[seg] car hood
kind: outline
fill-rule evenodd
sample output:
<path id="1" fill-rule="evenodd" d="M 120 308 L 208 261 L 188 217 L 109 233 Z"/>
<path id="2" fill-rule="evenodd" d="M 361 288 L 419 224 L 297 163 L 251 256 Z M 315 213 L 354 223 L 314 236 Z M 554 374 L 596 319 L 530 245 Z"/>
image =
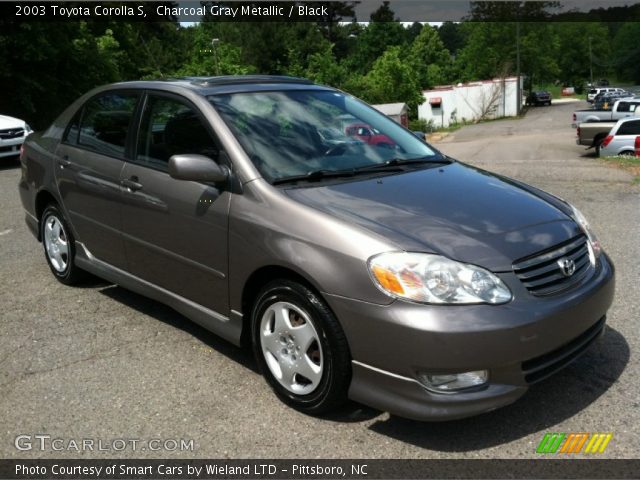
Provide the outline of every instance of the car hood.
<path id="1" fill-rule="evenodd" d="M 8 116 L 0 115 L 0 129 L 25 128 L 25 121 L 12 117 Z"/>
<path id="2" fill-rule="evenodd" d="M 580 234 L 579 227 L 569 216 L 544 198 L 545 194 L 497 175 L 456 162 L 448 165 L 386 176 L 313 187 L 287 189 L 286 194 L 297 201 L 387 238 L 403 250 L 438 253 L 453 259 L 482 266 L 496 272 L 510 271 L 514 261 L 548 248 Z"/>

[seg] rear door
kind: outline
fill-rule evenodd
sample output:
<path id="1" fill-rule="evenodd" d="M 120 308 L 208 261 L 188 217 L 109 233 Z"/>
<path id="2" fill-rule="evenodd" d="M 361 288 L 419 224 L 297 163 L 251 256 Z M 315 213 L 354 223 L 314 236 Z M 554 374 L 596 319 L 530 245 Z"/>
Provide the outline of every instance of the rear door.
<path id="1" fill-rule="evenodd" d="M 121 180 L 124 186 L 123 223 L 123 236 L 131 272 L 136 276 L 206 307 L 226 315 L 228 310 L 227 275 L 228 270 L 227 247 L 228 216 L 231 194 L 225 186 L 173 179 L 168 175 L 168 162 L 171 155 L 193 153 L 207 156 L 215 160 L 221 158 L 219 143 L 198 109 L 184 98 L 173 94 L 151 93 L 146 98 L 140 120 L 136 152 L 132 160 L 122 169 Z"/>
<path id="2" fill-rule="evenodd" d="M 83 243 L 93 256 L 119 268 L 126 268 L 124 245 L 120 234 L 121 224 L 121 200 L 120 177 L 128 151 L 128 142 L 132 134 L 133 117 L 141 94 L 129 91 L 107 91 L 89 99 L 71 121 L 56 152 L 55 176 L 59 192 L 78 241 Z"/>

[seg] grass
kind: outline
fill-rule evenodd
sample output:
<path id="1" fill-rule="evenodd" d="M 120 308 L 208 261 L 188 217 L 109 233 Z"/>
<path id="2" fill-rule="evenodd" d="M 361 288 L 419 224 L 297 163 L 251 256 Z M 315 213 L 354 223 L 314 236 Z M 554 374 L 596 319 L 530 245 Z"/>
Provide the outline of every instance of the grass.
<path id="1" fill-rule="evenodd" d="M 613 157 L 606 157 L 600 158 L 604 163 L 615 167 L 620 168 L 634 175 L 634 179 L 632 181 L 633 184 L 640 184 L 640 157 L 630 156 L 615 156 Z"/>

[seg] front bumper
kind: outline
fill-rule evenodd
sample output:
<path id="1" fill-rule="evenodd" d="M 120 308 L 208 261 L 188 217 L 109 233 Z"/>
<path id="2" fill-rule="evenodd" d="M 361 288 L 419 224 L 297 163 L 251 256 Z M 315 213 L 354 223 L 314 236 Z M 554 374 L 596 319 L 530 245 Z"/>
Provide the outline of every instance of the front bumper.
<path id="1" fill-rule="evenodd" d="M 19 155 L 21 146 L 24 142 L 27 136 L 22 136 L 17 138 L 11 139 L 0 139 L 0 158 Z"/>
<path id="2" fill-rule="evenodd" d="M 569 292 L 544 298 L 531 296 L 513 274 L 501 274 L 501 278 L 508 284 L 514 295 L 514 300 L 504 305 L 435 306 L 396 301 L 387 306 L 375 305 L 328 294 L 327 300 L 341 322 L 348 339 L 353 360 L 353 375 L 349 393 L 351 399 L 400 416 L 420 420 L 445 420 L 465 417 L 489 411 L 513 402 L 526 392 L 528 386 L 554 373 L 579 356 L 604 330 L 604 319 L 614 295 L 614 269 L 609 259 L 603 254 L 595 274 L 589 281 Z M 476 370 L 489 370 L 489 382 L 483 386 L 457 393 L 431 393 L 417 381 L 418 371 L 436 374 L 459 373 Z"/>

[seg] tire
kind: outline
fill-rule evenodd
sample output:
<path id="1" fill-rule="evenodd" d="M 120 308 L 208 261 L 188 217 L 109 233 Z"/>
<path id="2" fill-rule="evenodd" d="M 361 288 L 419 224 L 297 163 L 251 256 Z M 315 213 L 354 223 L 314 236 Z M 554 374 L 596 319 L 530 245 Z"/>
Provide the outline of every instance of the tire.
<path id="1" fill-rule="evenodd" d="M 75 243 L 73 235 L 65 219 L 58 206 L 54 204 L 49 204 L 41 215 L 40 228 L 45 255 L 46 260 L 54 276 L 62 283 L 68 285 L 72 285 L 78 283 L 86 278 L 86 273 L 75 265 Z"/>
<path id="2" fill-rule="evenodd" d="M 629 150 L 618 153 L 620 154 L 618 155 L 621 156 L 635 157 L 635 152 L 633 151 L 627 151 Z"/>
<path id="3" fill-rule="evenodd" d="M 307 287 L 289 280 L 277 280 L 266 285 L 259 294 L 252 310 L 251 317 L 252 347 L 259 367 L 267 382 L 282 401 L 296 409 L 311 415 L 320 415 L 336 408 L 346 401 L 351 376 L 350 355 L 345 335 L 336 318 L 321 298 Z"/>

